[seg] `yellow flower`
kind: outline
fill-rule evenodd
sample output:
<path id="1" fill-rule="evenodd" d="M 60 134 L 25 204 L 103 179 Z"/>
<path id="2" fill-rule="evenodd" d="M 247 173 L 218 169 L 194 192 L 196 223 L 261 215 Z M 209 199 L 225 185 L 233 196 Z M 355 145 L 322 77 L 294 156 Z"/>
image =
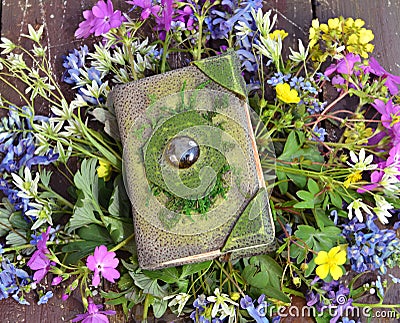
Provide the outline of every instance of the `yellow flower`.
<path id="1" fill-rule="evenodd" d="M 362 178 L 361 172 L 358 171 L 349 175 L 344 183 L 344 186 L 347 188 L 352 184 L 357 182 L 361 180 Z"/>
<path id="2" fill-rule="evenodd" d="M 333 30 L 334 29 L 338 29 L 340 32 L 342 29 L 342 25 L 340 20 L 338 19 L 340 18 L 332 18 L 334 19 L 329 19 L 328 22 L 329 29 Z"/>
<path id="3" fill-rule="evenodd" d="M 97 169 L 97 173 L 99 178 L 104 178 L 104 181 L 106 181 L 110 180 L 112 172 L 112 168 L 111 164 L 102 160 L 98 160 L 100 165 Z"/>
<path id="4" fill-rule="evenodd" d="M 288 33 L 284 30 L 276 30 L 272 33 L 271 33 L 268 35 L 270 39 L 277 41 L 280 35 L 281 40 L 282 40 L 288 36 Z"/>
<path id="5" fill-rule="evenodd" d="M 299 103 L 300 101 L 300 97 L 299 99 L 298 93 L 295 89 L 291 89 L 289 84 L 287 83 L 281 83 L 276 86 L 276 88 L 277 98 L 282 101 L 286 103 Z"/>
<path id="6" fill-rule="evenodd" d="M 332 248 L 329 252 L 324 251 L 320 251 L 315 259 L 315 263 L 319 266 L 316 269 L 316 273 L 321 279 L 325 279 L 328 275 L 330 273 L 333 279 L 337 280 L 343 275 L 343 271 L 340 265 L 343 265 L 346 261 L 346 250 L 341 250 L 341 246 L 337 246 Z"/>
<path id="7" fill-rule="evenodd" d="M 374 35 L 372 31 L 368 29 L 362 28 L 360 31 L 359 42 L 362 44 L 366 44 L 373 40 L 374 39 Z"/>

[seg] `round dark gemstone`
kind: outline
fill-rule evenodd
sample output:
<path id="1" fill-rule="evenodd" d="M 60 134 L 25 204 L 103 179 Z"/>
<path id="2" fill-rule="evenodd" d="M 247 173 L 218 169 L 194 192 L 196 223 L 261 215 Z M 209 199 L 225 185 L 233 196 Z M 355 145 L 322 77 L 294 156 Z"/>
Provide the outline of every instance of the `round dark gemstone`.
<path id="1" fill-rule="evenodd" d="M 198 145 L 192 138 L 185 136 L 179 136 L 181 137 L 176 137 L 170 140 L 166 146 L 164 156 L 165 159 L 174 166 L 178 168 L 188 168 L 192 166 L 198 159 L 200 154 L 200 149 Z"/>

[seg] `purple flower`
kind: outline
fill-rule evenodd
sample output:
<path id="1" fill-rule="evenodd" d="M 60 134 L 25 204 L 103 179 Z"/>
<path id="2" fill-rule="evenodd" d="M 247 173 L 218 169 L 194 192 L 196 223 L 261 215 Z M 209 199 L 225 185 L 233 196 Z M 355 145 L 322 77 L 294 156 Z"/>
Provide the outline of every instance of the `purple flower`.
<path id="1" fill-rule="evenodd" d="M 111 282 L 115 282 L 115 279 L 118 279 L 120 276 L 119 272 L 115 269 L 118 265 L 119 261 L 115 256 L 115 252 L 108 252 L 106 246 L 102 245 L 95 248 L 94 254 L 89 256 L 87 259 L 87 266 L 90 270 L 94 271 L 94 276 L 92 282 L 92 286 L 98 286 L 100 282 L 100 272 L 104 278 Z"/>
<path id="2" fill-rule="evenodd" d="M 75 37 L 79 39 L 80 38 L 86 38 L 92 34 L 93 32 L 92 30 L 94 18 L 95 18 L 91 10 L 86 10 L 83 12 L 83 16 L 85 19 L 84 21 L 80 23 L 78 28 L 75 32 Z"/>
<path id="3" fill-rule="evenodd" d="M 385 104 L 382 100 L 378 99 L 376 99 L 372 105 L 380 114 L 381 112 L 381 118 L 382 124 L 386 129 L 400 128 L 400 106 L 398 105 L 393 105 L 393 101 L 391 99 Z"/>
<path id="4" fill-rule="evenodd" d="M 51 229 L 50 225 L 45 232 L 41 234 L 41 239 L 36 243 L 37 249 L 33 254 L 29 260 L 27 264 L 30 269 L 35 271 L 33 278 L 36 283 L 40 282 L 48 272 L 53 264 L 49 261 L 51 260 L 45 255 L 49 253 L 46 244 L 49 238 L 49 234 Z"/>
<path id="5" fill-rule="evenodd" d="M 173 6 L 173 0 L 161 0 L 162 11 L 160 16 L 156 16 L 156 21 L 157 25 L 156 30 L 160 31 L 159 32 L 159 36 L 161 40 L 165 40 L 166 34 L 171 28 L 172 19 L 173 11 L 172 4 Z"/>
<path id="6" fill-rule="evenodd" d="M 193 11 L 191 7 L 188 5 L 187 5 L 182 9 L 184 10 L 177 10 L 178 15 L 175 20 L 185 23 L 186 27 L 188 30 L 192 30 L 193 29 L 194 17 Z M 182 3 L 184 3 L 183 0 Z"/>
<path id="7" fill-rule="evenodd" d="M 117 313 L 116 312 L 112 310 L 102 311 L 100 310 L 104 307 L 101 305 L 95 305 L 91 299 L 89 299 L 89 303 L 87 311 L 88 312 L 83 314 L 79 314 L 71 321 L 73 322 L 77 322 L 82 321 L 82 323 L 108 323 L 109 321 L 107 317 L 107 315 L 114 315 Z"/>
<path id="8" fill-rule="evenodd" d="M 399 91 L 398 85 L 400 85 L 400 76 L 396 76 L 386 71 L 379 63 L 375 58 L 371 57 L 369 61 L 369 66 L 364 66 L 364 71 L 367 73 L 371 73 L 379 77 L 386 79 L 384 84 L 388 88 L 391 95 L 397 95 Z"/>
<path id="9" fill-rule="evenodd" d="M 106 1 L 100 0 L 91 10 L 87 10 L 82 13 L 86 21 L 81 22 L 78 28 L 75 33 L 75 37 L 80 38 L 86 38 L 90 35 L 94 33 L 95 36 L 99 36 L 108 32 L 110 29 L 119 27 L 125 19 L 119 10 L 114 11 L 113 5 L 111 0 Z"/>
<path id="10" fill-rule="evenodd" d="M 63 278 L 61 276 L 57 276 L 55 277 L 54 277 L 51 284 L 52 286 L 56 286 L 60 284 L 62 282 Z"/>
<path id="11" fill-rule="evenodd" d="M 151 15 L 155 16 L 155 18 L 158 14 L 160 10 L 160 6 L 158 5 L 153 5 L 153 4 L 152 0 L 134 0 L 132 1 L 127 1 L 128 4 L 133 4 L 131 5 L 137 6 L 143 9 L 141 13 L 141 19 L 145 20 L 146 19 Z"/>
<path id="12" fill-rule="evenodd" d="M 341 59 L 335 64 L 331 64 L 325 71 L 324 75 L 328 77 L 334 73 L 350 75 L 353 73 L 354 65 L 361 62 L 361 59 L 359 55 L 355 55 L 352 53 L 348 53 L 345 57 Z"/>

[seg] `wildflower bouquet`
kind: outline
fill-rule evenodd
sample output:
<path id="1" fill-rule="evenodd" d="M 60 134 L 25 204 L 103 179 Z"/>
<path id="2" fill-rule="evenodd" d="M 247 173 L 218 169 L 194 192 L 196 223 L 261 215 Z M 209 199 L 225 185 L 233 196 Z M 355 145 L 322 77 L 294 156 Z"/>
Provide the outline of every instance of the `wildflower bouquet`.
<path id="1" fill-rule="evenodd" d="M 79 291 L 86 312 L 70 319 L 74 322 L 106 322 L 115 311 L 96 304 L 103 300 L 106 307 L 120 305 L 127 316 L 134 305 L 144 304 L 143 320 L 147 319 L 150 307 L 156 317 L 161 317 L 167 310 L 196 322 L 275 322 L 293 313 L 290 306 L 298 298 L 305 298 L 304 307 L 320 322 L 350 322 L 349 317 L 371 316 L 373 308 L 387 308 L 395 315 L 399 305 L 382 304 L 386 290 L 399 283 L 400 278 L 387 273 L 400 263 L 400 241 L 396 233 L 399 226 L 400 158 L 400 122 L 399 77 L 387 72 L 373 56 L 373 32 L 365 28 L 361 19 L 338 17 L 323 23 L 313 19 L 308 44 L 299 39 L 297 48 L 289 48 L 288 57 L 284 54 L 286 31 L 275 29 L 277 16 L 261 10 L 262 1 L 209 1 L 139 0 L 125 1 L 133 8 L 126 12 L 115 10 L 111 0 L 101 0 L 86 10 L 74 36 L 90 41 L 63 56 L 64 73 L 60 80 L 53 73 L 41 40 L 44 27 L 30 28 L 23 36 L 31 41 L 31 47 L 25 48 L 4 37 L 1 42 L 0 79 L 20 97 L 21 102 L 12 102 L 2 93 L 0 105 L 7 114 L 2 117 L 0 127 L 0 188 L 3 194 L 0 212 L 0 234 L 2 238 L 0 280 L 0 299 L 12 297 L 21 304 L 28 304 L 27 293 L 37 294 L 37 304 L 46 304 L 56 288 L 62 288 L 64 301 L 75 291 Z M 139 268 L 136 256 L 130 203 L 124 185 L 122 169 L 122 147 L 114 110 L 106 101 L 114 86 L 171 70 L 174 56 L 180 55 L 182 65 L 225 52 L 236 51 L 240 58 L 249 104 L 260 120 L 256 130 L 258 149 L 261 153 L 268 140 L 272 141 L 276 156 L 261 160 L 262 167 L 275 169 L 276 181 L 267 181 L 276 233 L 275 252 L 238 260 L 216 260 L 151 271 Z M 52 188 L 60 178 L 70 184 L 67 190 L 57 192 Z M 62 81 L 74 89 L 74 99 L 68 100 L 62 89 Z M 376 294 L 376 303 L 362 303 L 363 295 Z M 350 98 L 353 106 L 345 110 L 341 104 Z M 106 281 L 116 285 L 113 291 L 102 287 Z M 37 114 L 38 106 L 48 107 L 47 114 Z M 343 279 L 345 271 L 350 270 L 355 274 Z M 195 207 L 184 204 L 189 215 Z"/>

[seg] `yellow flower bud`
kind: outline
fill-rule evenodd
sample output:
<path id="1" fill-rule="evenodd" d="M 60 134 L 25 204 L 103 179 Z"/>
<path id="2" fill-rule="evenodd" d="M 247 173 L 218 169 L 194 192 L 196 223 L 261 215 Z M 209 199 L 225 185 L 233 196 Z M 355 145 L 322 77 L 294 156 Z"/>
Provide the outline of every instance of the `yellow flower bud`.
<path id="1" fill-rule="evenodd" d="M 104 181 L 106 181 L 110 180 L 112 172 L 112 168 L 111 164 L 102 160 L 99 160 L 99 165 L 100 165 L 97 169 L 97 173 L 99 178 L 104 178 Z"/>
<path id="2" fill-rule="evenodd" d="M 240 293 L 236 292 L 234 292 L 230 294 L 230 298 L 234 301 L 235 301 L 239 300 L 240 296 Z"/>

